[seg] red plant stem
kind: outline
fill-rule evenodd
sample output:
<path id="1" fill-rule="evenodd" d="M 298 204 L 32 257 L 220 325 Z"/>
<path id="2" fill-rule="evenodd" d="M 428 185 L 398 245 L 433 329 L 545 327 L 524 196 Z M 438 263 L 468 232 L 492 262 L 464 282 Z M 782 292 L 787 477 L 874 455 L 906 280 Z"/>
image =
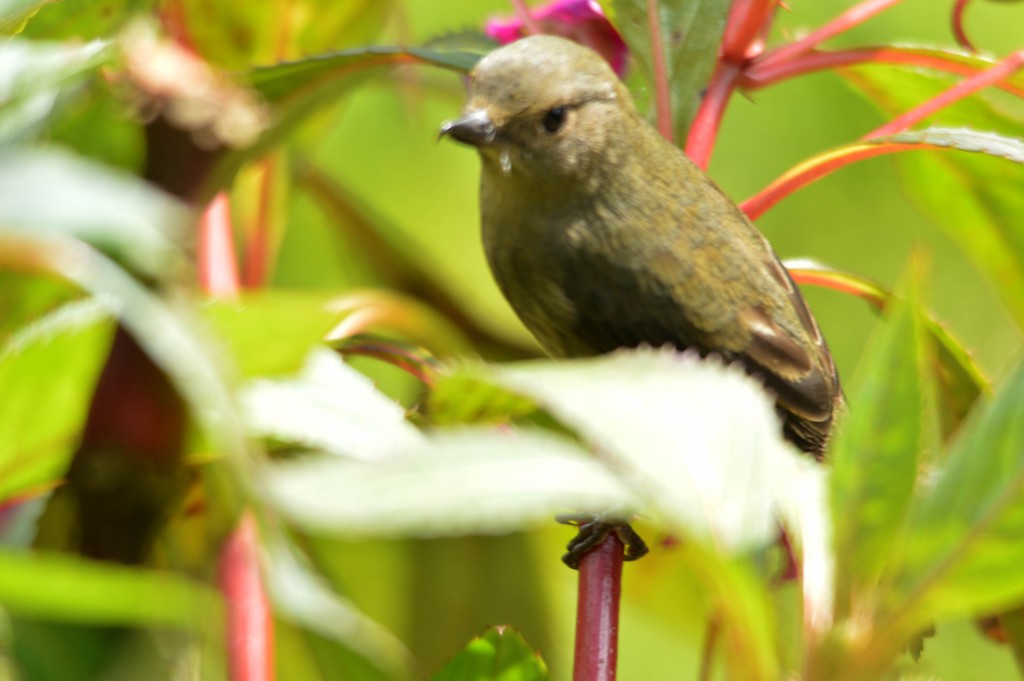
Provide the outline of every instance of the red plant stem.
<path id="1" fill-rule="evenodd" d="M 754 56 L 751 49 L 766 28 L 775 5 L 775 0 L 733 0 L 722 39 L 721 56 L 723 61 L 739 64 Z"/>
<path id="2" fill-rule="evenodd" d="M 579 570 L 577 620 L 573 681 L 613 681 L 616 677 L 618 640 L 618 625 L 624 545 L 614 533 L 610 533 L 604 541 L 581 559 Z"/>
<path id="3" fill-rule="evenodd" d="M 761 63 L 768 65 L 784 63 L 813 49 L 824 41 L 857 25 L 903 0 L 865 0 L 845 12 L 835 19 L 801 39 L 766 53 L 756 60 Z"/>
<path id="4" fill-rule="evenodd" d="M 813 72 L 870 62 L 879 63 L 902 64 L 931 69 L 969 77 L 981 72 L 975 67 L 935 55 L 920 54 L 911 51 L 882 47 L 865 48 L 828 52 L 813 52 L 780 64 L 771 64 L 768 68 L 756 61 L 742 76 L 741 86 L 751 90 L 765 87 L 789 78 Z M 1012 83 L 1001 82 L 994 85 L 1016 96 L 1024 97 L 1024 89 Z"/>
<path id="5" fill-rule="evenodd" d="M 534 35 L 541 34 L 543 31 L 533 16 L 529 8 L 526 4 L 525 0 L 510 0 L 517 16 L 522 22 L 527 35 Z"/>
<path id="6" fill-rule="evenodd" d="M 270 268 L 270 222 L 271 196 L 273 189 L 274 161 L 269 158 L 262 162 L 257 214 L 252 228 L 248 230 L 244 264 L 243 283 L 246 288 L 258 288 L 264 284 Z"/>
<path id="7" fill-rule="evenodd" d="M 695 117 L 688 136 L 685 152 L 693 162 L 703 169 L 707 169 L 721 122 L 733 92 L 743 73 L 743 66 L 722 60 L 718 65 Z"/>
<path id="8" fill-rule="evenodd" d="M 912 149 L 924 149 L 929 147 L 923 144 L 874 144 L 834 156 L 826 156 L 804 165 L 797 170 L 791 170 L 776 180 L 756 195 L 741 203 L 740 207 L 751 220 L 755 220 L 784 197 L 820 178 L 825 176 L 844 166 L 857 161 L 881 155 Z"/>
<path id="9" fill-rule="evenodd" d="M 226 193 L 220 192 L 212 200 L 200 218 L 197 249 L 197 267 L 200 286 L 208 293 L 221 296 L 235 296 L 239 290 L 239 281 L 234 248 L 229 199 Z"/>
<path id="10" fill-rule="evenodd" d="M 795 283 L 805 285 L 809 285 L 827 288 L 860 298 L 879 310 L 884 309 L 886 302 L 884 298 L 867 293 L 864 288 L 853 282 L 847 282 L 828 276 L 828 273 L 821 273 L 811 270 L 786 268 Z M 792 563 L 792 555 L 789 559 Z"/>
<path id="11" fill-rule="evenodd" d="M 674 138 L 670 92 L 669 79 L 658 11 L 659 6 L 657 0 L 647 0 L 646 4 L 650 34 L 650 43 L 654 84 L 657 127 L 662 136 L 671 142 Z"/>
<path id="12" fill-rule="evenodd" d="M 970 52 L 976 53 L 977 51 L 966 34 L 963 24 L 963 18 L 965 10 L 971 0 L 956 0 L 951 17 L 951 24 L 953 33 L 958 45 Z"/>
<path id="13" fill-rule="evenodd" d="M 1013 74 L 1024 66 L 1024 49 L 1013 53 L 996 65 L 964 80 L 935 97 L 912 109 L 865 135 L 861 139 L 868 139 L 888 136 L 905 130 L 936 112 L 978 91 L 1003 80 Z"/>
<path id="14" fill-rule="evenodd" d="M 259 568 L 255 522 L 251 514 L 244 514 L 235 529 L 222 546 L 218 571 L 219 584 L 227 606 L 227 643 L 230 681 L 269 681 L 274 678 L 273 631 L 268 602 L 263 587 Z"/>

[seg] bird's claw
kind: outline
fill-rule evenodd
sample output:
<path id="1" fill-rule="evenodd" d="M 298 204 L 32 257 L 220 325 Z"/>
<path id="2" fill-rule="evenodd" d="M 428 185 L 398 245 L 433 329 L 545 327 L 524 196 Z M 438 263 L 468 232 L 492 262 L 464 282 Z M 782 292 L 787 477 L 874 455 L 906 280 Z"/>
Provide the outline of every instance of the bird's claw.
<path id="1" fill-rule="evenodd" d="M 569 568 L 578 569 L 582 558 L 596 548 L 613 532 L 625 546 L 624 560 L 630 561 L 639 559 L 648 552 L 648 548 L 643 540 L 632 528 L 629 523 L 619 518 L 613 518 L 594 513 L 573 513 L 556 515 L 557 522 L 579 528 L 578 534 L 567 544 L 567 551 L 561 559 Z"/>

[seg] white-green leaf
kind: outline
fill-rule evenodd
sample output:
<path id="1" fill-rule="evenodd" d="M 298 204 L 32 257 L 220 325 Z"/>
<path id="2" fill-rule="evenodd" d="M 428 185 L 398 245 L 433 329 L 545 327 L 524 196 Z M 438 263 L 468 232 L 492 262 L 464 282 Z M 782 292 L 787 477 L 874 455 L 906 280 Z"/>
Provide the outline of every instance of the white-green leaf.
<path id="1" fill-rule="evenodd" d="M 327 451 L 360 460 L 377 461 L 391 458 L 420 444 L 423 436 L 405 419 L 404 410 L 377 390 L 367 377 L 346 365 L 336 353 L 323 349 L 310 354 L 301 373 L 293 378 L 253 380 L 245 387 L 242 398 L 248 429 L 252 433 Z"/>

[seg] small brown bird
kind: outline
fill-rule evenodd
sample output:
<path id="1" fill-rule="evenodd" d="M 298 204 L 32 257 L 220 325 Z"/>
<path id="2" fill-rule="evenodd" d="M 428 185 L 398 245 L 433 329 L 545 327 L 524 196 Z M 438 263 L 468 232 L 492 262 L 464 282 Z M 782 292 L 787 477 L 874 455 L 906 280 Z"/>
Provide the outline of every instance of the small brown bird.
<path id="1" fill-rule="evenodd" d="M 740 362 L 774 392 L 786 437 L 817 458 L 823 454 L 842 395 L 835 366 L 818 326 L 789 275 L 759 231 L 733 202 L 676 147 L 664 139 L 637 111 L 629 93 L 602 58 L 592 50 L 558 37 L 534 36 L 503 47 L 485 56 L 472 71 L 470 92 L 463 117 L 443 124 L 441 134 L 478 148 L 482 163 L 480 203 L 484 249 L 496 280 L 517 314 L 550 354 L 557 357 L 589 356 L 631 346 L 669 344 Z"/>

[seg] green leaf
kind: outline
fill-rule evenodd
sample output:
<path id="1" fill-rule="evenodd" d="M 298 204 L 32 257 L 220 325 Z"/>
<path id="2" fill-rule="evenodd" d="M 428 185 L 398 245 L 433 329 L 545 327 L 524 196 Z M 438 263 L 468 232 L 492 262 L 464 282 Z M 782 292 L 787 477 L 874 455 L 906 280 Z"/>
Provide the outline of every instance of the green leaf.
<path id="1" fill-rule="evenodd" d="M 432 423 L 441 426 L 450 426 L 458 424 L 488 424 L 505 423 L 530 414 L 537 411 L 537 405 L 526 397 L 495 384 L 488 369 L 476 363 L 467 362 L 440 374 L 428 398 L 426 410 Z"/>
<path id="2" fill-rule="evenodd" d="M 87 40 L 110 37 L 134 19 L 150 11 L 156 3 L 152 0 L 62 0 L 45 3 L 27 23 L 22 35 L 29 38 L 55 40 Z"/>
<path id="3" fill-rule="evenodd" d="M 0 204 L 0 234 L 24 235 L 35 238 L 70 236 L 87 242 L 149 275 L 160 278 L 180 273 L 185 258 L 180 248 L 189 216 L 182 204 L 136 178 L 55 150 L 29 149 L 11 149 L 0 155 L 0 184 L 4 197 Z"/>
<path id="4" fill-rule="evenodd" d="M 370 70 L 377 67 L 410 64 L 430 65 L 462 73 L 468 72 L 480 57 L 479 53 L 460 50 L 445 51 L 442 44 L 432 47 L 369 46 L 320 55 L 296 61 L 258 68 L 252 71 L 249 77 L 250 84 L 270 102 L 281 103 L 295 98 L 308 96 L 310 91 L 331 86 L 344 85 L 350 86 L 358 82 L 357 78 L 367 75 Z"/>
<path id="5" fill-rule="evenodd" d="M 13 35 L 22 31 L 27 21 L 44 5 L 55 0 L 0 0 L 0 35 Z"/>
<path id="6" fill-rule="evenodd" d="M 796 455 L 782 442 L 780 425 L 771 399 L 758 384 L 738 367 L 724 367 L 718 362 L 700 360 L 695 354 L 647 349 L 621 352 L 597 358 L 555 362 L 548 361 L 528 362 L 495 368 L 495 381 L 530 398 L 581 437 L 633 489 L 663 512 L 671 525 L 688 535 L 710 539 L 719 547 L 740 548 L 763 543 L 775 537 L 776 523 L 773 514 Z"/>
<path id="7" fill-rule="evenodd" d="M 8 613 L 34 619 L 97 625 L 141 625 L 169 627 L 193 631 L 218 631 L 209 623 L 220 622 L 222 605 L 218 594 L 207 587 L 190 579 L 167 573 L 95 562 L 54 554 L 28 554 L 0 551 L 0 604 Z"/>
<path id="8" fill-rule="evenodd" d="M 230 393 L 221 369 L 213 360 L 214 352 L 202 342 L 203 335 L 194 326 L 194 309 L 181 310 L 179 299 L 172 302 L 162 299 L 96 250 L 78 240 L 48 235 L 38 238 L 30 233 L 12 233 L 0 227 L 0 267 L 14 266 L 65 278 L 96 298 L 100 297 L 116 315 L 120 324 L 134 337 L 149 356 L 171 379 L 178 391 L 186 400 L 196 420 L 217 447 L 230 458 L 243 456 L 246 451 L 244 433 L 234 400 Z M 145 212 L 135 217 L 142 221 L 153 220 L 154 214 Z"/>
<path id="9" fill-rule="evenodd" d="M 1024 364 L 1016 368 L 990 404 L 979 402 L 952 449 L 948 465 L 928 495 L 914 501 L 907 532 L 892 561 L 893 595 L 886 605 L 887 615 L 912 627 L 929 620 L 996 611 L 1019 602 L 1024 595 L 1024 574 L 1018 569 L 1024 559 L 1024 400 Z"/>
<path id="10" fill-rule="evenodd" d="M 299 369 L 312 349 L 320 344 L 341 316 L 339 312 L 330 310 L 331 296 L 320 293 L 293 291 L 270 290 L 261 292 L 245 293 L 234 299 L 217 298 L 206 301 L 200 309 L 213 326 L 219 337 L 226 343 L 228 354 L 243 377 L 268 376 L 293 373 Z"/>
<path id="11" fill-rule="evenodd" d="M 328 586 L 306 568 L 288 548 L 279 542 L 271 545 L 266 572 L 267 588 L 274 602 L 276 615 L 286 618 L 329 640 L 335 641 L 361 656 L 383 671 L 391 678 L 408 678 L 413 667 L 412 656 L 401 641 L 339 594 L 331 591 Z"/>
<path id="12" fill-rule="evenodd" d="M 274 380 L 264 379 L 250 382 L 245 388 L 242 397 L 247 422 L 251 433 L 330 452 L 365 461 L 378 461 L 394 456 L 395 452 L 417 446 L 422 439 L 418 431 L 405 420 L 404 410 L 375 389 L 370 380 L 344 363 L 336 354 L 325 349 L 309 354 L 306 366 L 298 377 Z"/>
<path id="13" fill-rule="evenodd" d="M 112 53 L 108 43 L 95 41 L 82 45 L 65 45 L 53 43 L 40 43 L 16 39 L 0 43 L 0 145 L 29 141 L 39 136 L 47 124 L 81 88 L 88 77 L 102 65 L 110 61 Z"/>
<path id="14" fill-rule="evenodd" d="M 0 402 L 0 431 L 5 435 L 0 440 L 0 500 L 55 481 L 65 470 L 87 412 L 94 383 L 105 358 L 113 327 L 110 311 L 94 300 L 69 304 L 21 329 L 0 347 L 0 392 L 4 397 Z"/>
<path id="15" fill-rule="evenodd" d="M 947 438 L 954 433 L 979 396 L 990 392 L 989 382 L 971 355 L 959 340 L 940 322 L 930 316 L 926 316 L 924 322 L 931 341 L 929 356 L 932 377 L 938 388 L 938 414 L 943 437 Z M 784 262 L 796 283 L 827 287 L 859 297 L 878 309 L 883 309 L 894 299 L 892 294 L 875 282 L 860 276 L 831 269 L 813 261 L 804 260 Z"/>
<path id="16" fill-rule="evenodd" d="M 213 175 L 215 188 L 227 183 L 246 160 L 259 156 L 283 141 L 288 134 L 314 114 L 334 103 L 381 68 L 410 64 L 430 65 L 461 73 L 467 72 L 480 57 L 480 53 L 463 50 L 464 42 L 456 40 L 454 49 L 446 50 L 443 41 L 422 47 L 371 46 L 346 50 L 254 69 L 248 75 L 248 84 L 273 105 L 275 110 L 274 123 L 252 147 L 227 154 L 218 164 Z"/>
<path id="17" fill-rule="evenodd" d="M 888 306 L 884 320 L 873 336 L 865 352 L 865 362 L 860 366 L 848 392 L 850 411 L 842 423 L 830 455 L 834 463 L 831 479 L 831 515 L 833 519 L 836 567 L 837 616 L 845 618 L 879 576 L 901 530 L 915 484 L 924 434 L 923 423 L 925 386 L 923 321 L 917 305 L 916 281 L 909 281 L 910 294 L 907 301 L 898 300 Z"/>
<path id="18" fill-rule="evenodd" d="M 629 47 L 631 57 L 644 75 L 648 88 L 652 91 L 656 90 L 653 49 L 651 44 L 652 26 L 660 33 L 667 73 L 672 106 L 674 138 L 678 141 L 685 140 L 692 121 L 715 66 L 730 4 L 729 0 L 659 0 L 657 14 L 653 17 L 648 14 L 646 0 L 607 0 L 604 4 L 610 18 Z"/>
<path id="19" fill-rule="evenodd" d="M 182 27 L 197 51 L 205 59 L 221 67 L 236 71 L 248 68 L 251 64 L 265 64 L 296 56 L 373 42 L 397 7 L 395 0 L 349 0 L 341 3 L 330 0 L 295 0 L 284 6 L 273 3 L 239 3 L 228 0 L 181 0 L 179 14 Z"/>
<path id="20" fill-rule="evenodd" d="M 519 633 L 505 626 L 492 627 L 482 636 L 474 639 L 447 664 L 442 670 L 432 677 L 432 681 L 545 681 L 549 678 L 546 666 L 540 657 L 526 642 Z"/>
<path id="21" fill-rule="evenodd" d="M 493 430 L 468 429 L 452 432 L 439 432 L 411 447 L 393 449 L 392 460 L 373 464 L 334 457 L 319 456 L 273 465 L 267 470 L 263 486 L 278 509 L 300 528 L 349 536 L 438 536 L 516 531 L 549 519 L 558 512 L 582 509 L 598 511 L 620 508 L 627 512 L 638 507 L 638 501 L 616 478 L 568 439 L 537 431 L 505 432 Z"/>
<path id="22" fill-rule="evenodd" d="M 1020 324 L 1024 326 L 1024 227 L 1019 218 L 1024 210 L 1024 197 L 1018 189 L 1024 182 L 1024 167 L 974 155 L 954 154 L 906 154 L 897 159 L 907 193 L 927 215 L 943 228 L 980 270 L 986 274 Z M 950 128 L 961 126 L 993 132 L 1010 140 L 985 139 L 980 134 L 957 131 L 946 143 L 933 137 L 932 143 L 994 154 L 1022 163 L 1021 140 L 1024 136 L 1024 99 L 995 88 L 988 88 L 939 111 L 929 119 L 931 124 Z M 889 116 L 901 113 L 937 95 L 955 84 L 957 78 L 952 75 L 923 69 L 874 64 L 841 71 L 847 81 Z M 978 68 L 991 66 L 992 62 L 929 50 L 917 50 L 925 56 L 936 55 Z M 1018 75 L 1006 81 L 1015 89 L 1024 91 L 1024 78 Z M 980 140 L 977 150 L 969 147 Z"/>

